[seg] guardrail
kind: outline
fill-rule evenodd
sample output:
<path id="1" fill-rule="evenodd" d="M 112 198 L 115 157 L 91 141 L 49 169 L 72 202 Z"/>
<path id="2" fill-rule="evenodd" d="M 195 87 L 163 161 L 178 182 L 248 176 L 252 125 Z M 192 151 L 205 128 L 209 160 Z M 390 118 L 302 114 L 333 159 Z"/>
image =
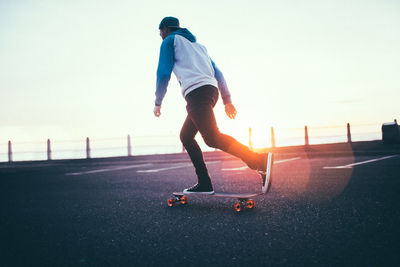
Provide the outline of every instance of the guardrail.
<path id="1" fill-rule="evenodd" d="M 16 159 L 15 155 L 19 155 L 18 160 L 49 160 L 58 159 L 81 158 L 123 156 L 128 156 L 146 154 L 175 153 L 183 152 L 184 150 L 177 135 L 151 136 L 137 136 L 133 138 L 129 135 L 125 138 L 112 138 L 94 139 L 88 138 L 80 140 L 69 140 L 53 141 L 47 138 L 47 142 L 28 142 L 14 143 L 10 140 L 7 144 L 0 144 L 0 150 L 6 148 L 7 153 L 0 153 L 0 161 L 5 161 L 12 162 Z M 304 128 L 279 128 L 269 127 L 271 129 L 262 133 L 264 141 L 261 147 L 272 147 L 292 145 L 303 145 L 330 143 L 340 143 L 345 142 L 374 140 L 381 139 L 381 123 L 351 125 L 348 122 L 347 125 L 327 126 L 304 126 Z M 248 137 L 248 145 L 252 150 L 254 147 L 254 133 L 260 139 L 260 133 L 254 132 L 252 128 L 249 128 Z M 206 147 L 200 138 L 198 140 L 200 144 L 206 151 L 211 149 Z"/>

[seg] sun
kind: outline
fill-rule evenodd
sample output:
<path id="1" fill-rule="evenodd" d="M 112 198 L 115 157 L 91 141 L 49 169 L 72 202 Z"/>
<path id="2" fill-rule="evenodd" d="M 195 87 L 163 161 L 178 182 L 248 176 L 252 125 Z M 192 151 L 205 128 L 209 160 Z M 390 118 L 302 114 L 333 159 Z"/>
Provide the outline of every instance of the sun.
<path id="1" fill-rule="evenodd" d="M 220 118 L 218 122 L 219 129 L 223 133 L 231 136 L 241 143 L 249 147 L 254 149 L 259 148 L 265 148 L 271 145 L 267 142 L 270 138 L 269 128 L 268 125 L 262 124 L 254 120 L 250 120 L 243 116 L 239 115 L 234 119 Z"/>

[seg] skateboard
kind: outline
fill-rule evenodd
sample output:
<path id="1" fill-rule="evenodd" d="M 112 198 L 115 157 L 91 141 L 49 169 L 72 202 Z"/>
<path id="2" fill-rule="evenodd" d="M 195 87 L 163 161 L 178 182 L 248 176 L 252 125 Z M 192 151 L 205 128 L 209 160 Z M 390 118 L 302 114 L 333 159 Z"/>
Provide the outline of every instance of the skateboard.
<path id="1" fill-rule="evenodd" d="M 186 194 L 182 192 L 174 192 L 173 194 L 174 198 L 172 198 L 168 199 L 167 203 L 169 207 L 172 207 L 178 203 L 182 204 L 183 205 L 187 204 L 188 200 L 188 195 L 203 196 L 215 197 L 228 198 L 233 198 L 239 200 L 235 203 L 234 208 L 236 212 L 239 212 L 245 209 L 245 208 L 249 209 L 253 209 L 255 206 L 255 202 L 252 198 L 261 195 L 266 194 L 262 192 L 256 193 L 225 193 L 203 194 Z"/>
<path id="2" fill-rule="evenodd" d="M 167 200 L 167 204 L 170 208 L 176 205 L 176 204 L 180 204 L 185 205 L 188 201 L 188 195 L 203 196 L 229 198 L 238 199 L 234 206 L 234 210 L 238 213 L 246 209 L 252 210 L 255 206 L 255 201 L 251 198 L 266 194 L 270 190 L 272 182 L 273 155 L 272 153 L 268 153 L 267 160 L 267 168 L 265 172 L 258 172 L 263 180 L 264 184 L 261 192 L 255 193 L 224 193 L 220 192 L 212 194 L 190 193 L 178 192 L 174 192 L 173 195 L 174 197 Z"/>

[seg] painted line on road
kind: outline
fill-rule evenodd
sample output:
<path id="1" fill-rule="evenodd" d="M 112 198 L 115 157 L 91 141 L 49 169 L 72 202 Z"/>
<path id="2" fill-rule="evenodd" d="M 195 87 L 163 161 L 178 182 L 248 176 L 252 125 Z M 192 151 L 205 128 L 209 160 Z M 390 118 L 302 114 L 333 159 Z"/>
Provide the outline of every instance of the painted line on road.
<path id="1" fill-rule="evenodd" d="M 154 164 L 151 163 L 146 163 L 148 164 L 143 164 L 124 166 L 116 167 L 112 168 L 100 169 L 88 171 L 82 172 L 67 173 L 64 175 L 71 176 L 76 176 L 89 174 L 100 173 L 116 171 L 130 169 L 135 168 L 149 166 Z"/>
<path id="2" fill-rule="evenodd" d="M 189 164 L 185 163 L 187 164 L 182 164 L 175 166 L 162 168 L 158 169 L 142 170 L 138 170 L 135 172 L 140 173 L 155 173 L 157 172 L 169 170 L 181 168 L 192 166 L 192 164 Z"/>
<path id="3" fill-rule="evenodd" d="M 287 162 L 297 160 L 302 158 L 300 157 L 295 157 L 297 158 L 283 159 L 285 160 L 274 161 L 274 164 L 277 164 Z"/>
<path id="4" fill-rule="evenodd" d="M 231 168 L 224 168 L 220 170 L 224 171 L 236 171 L 248 169 L 248 166 L 241 166 L 243 167 Z"/>
<path id="5" fill-rule="evenodd" d="M 223 168 L 222 171 L 237 171 L 244 170 L 248 168 L 248 166 L 241 166 L 243 167 L 229 168 Z M 278 164 L 291 161 L 297 160 L 301 158 L 302 157 L 295 157 L 297 158 L 283 159 L 285 160 L 274 161 L 274 164 Z"/>
<path id="6" fill-rule="evenodd" d="M 135 172 L 140 173 L 155 173 L 163 171 L 165 171 L 169 170 L 182 168 L 194 166 L 193 165 L 192 163 L 186 163 L 184 164 L 179 164 L 174 166 L 162 168 L 157 169 L 143 170 L 138 170 Z M 221 161 L 211 161 L 206 163 L 207 165 L 217 163 Z"/>
<path id="7" fill-rule="evenodd" d="M 352 168 L 354 166 L 366 164 L 373 162 L 374 162 L 391 158 L 396 157 L 397 157 L 397 155 L 393 155 L 391 156 L 387 156 L 379 158 L 369 160 L 356 163 L 345 165 L 341 166 L 323 167 L 323 169 L 341 169 Z"/>

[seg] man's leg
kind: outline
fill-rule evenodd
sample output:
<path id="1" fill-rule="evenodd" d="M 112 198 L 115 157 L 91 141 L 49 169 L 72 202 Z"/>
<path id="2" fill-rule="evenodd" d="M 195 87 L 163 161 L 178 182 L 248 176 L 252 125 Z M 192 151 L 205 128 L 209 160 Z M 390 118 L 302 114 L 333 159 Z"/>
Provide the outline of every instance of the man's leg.
<path id="1" fill-rule="evenodd" d="M 231 136 L 220 133 L 219 129 L 218 129 L 213 109 L 218 98 L 218 92 L 216 88 L 210 87 L 198 89 L 192 93 L 188 95 L 187 99 L 188 103 L 187 109 L 188 113 L 188 116 L 197 129 L 201 134 L 206 144 L 211 147 L 217 148 L 241 159 L 252 169 L 265 170 L 266 168 L 266 164 L 265 155 L 256 153 L 252 151 L 247 147 L 240 143 Z"/>
<path id="2" fill-rule="evenodd" d="M 196 133 L 197 135 L 198 130 L 188 115 L 185 121 L 181 130 L 180 135 L 180 139 L 188 154 L 195 168 L 196 173 L 200 184 L 211 185 L 211 182 L 206 165 L 205 164 L 202 152 L 198 144 L 195 139 Z"/>

